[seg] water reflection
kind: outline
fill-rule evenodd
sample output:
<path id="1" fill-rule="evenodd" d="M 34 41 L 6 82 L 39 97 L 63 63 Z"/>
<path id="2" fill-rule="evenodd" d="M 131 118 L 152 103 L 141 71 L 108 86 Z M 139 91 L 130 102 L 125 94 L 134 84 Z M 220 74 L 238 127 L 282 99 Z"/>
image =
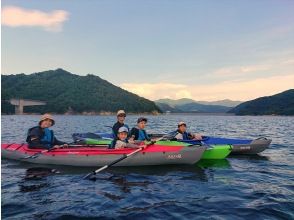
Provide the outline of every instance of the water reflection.
<path id="1" fill-rule="evenodd" d="M 254 161 L 266 161 L 270 160 L 270 157 L 268 156 L 261 155 L 255 154 L 257 155 L 229 155 L 228 158 L 232 158 L 241 160 Z"/>
<path id="2" fill-rule="evenodd" d="M 53 169 L 41 167 L 35 167 L 27 169 L 24 178 L 20 181 L 19 185 L 21 193 L 22 192 L 27 192 L 38 191 L 43 188 L 45 187 L 49 187 L 49 184 L 47 180 L 47 177 L 51 175 L 59 173 L 60 172 L 55 169 Z"/>

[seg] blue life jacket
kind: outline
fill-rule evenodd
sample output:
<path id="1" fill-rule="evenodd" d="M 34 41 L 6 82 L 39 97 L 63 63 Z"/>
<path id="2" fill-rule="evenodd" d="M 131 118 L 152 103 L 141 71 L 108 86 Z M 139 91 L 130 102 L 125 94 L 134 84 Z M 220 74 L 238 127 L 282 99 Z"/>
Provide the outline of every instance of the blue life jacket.
<path id="1" fill-rule="evenodd" d="M 49 148 L 53 147 L 53 143 L 54 137 L 53 131 L 48 128 L 45 128 L 44 131 L 44 135 L 41 140 L 41 143 Z"/>

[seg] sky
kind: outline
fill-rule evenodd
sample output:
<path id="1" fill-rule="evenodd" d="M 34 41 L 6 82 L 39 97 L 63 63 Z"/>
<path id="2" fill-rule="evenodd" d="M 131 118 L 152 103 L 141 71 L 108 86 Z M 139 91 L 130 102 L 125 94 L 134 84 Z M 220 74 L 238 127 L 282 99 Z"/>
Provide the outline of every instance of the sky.
<path id="1" fill-rule="evenodd" d="M 179 99 L 186 98 L 202 101 L 213 101 L 225 99 L 244 101 L 275 94 L 294 87 L 294 0 L 288 0 L 185 0 L 78 0 L 25 0 L 2 0 L 1 19 L 1 74 L 33 73 L 53 69 L 62 68 L 72 73 L 80 75 L 94 74 L 120 87 L 152 100 L 163 98 Z"/>

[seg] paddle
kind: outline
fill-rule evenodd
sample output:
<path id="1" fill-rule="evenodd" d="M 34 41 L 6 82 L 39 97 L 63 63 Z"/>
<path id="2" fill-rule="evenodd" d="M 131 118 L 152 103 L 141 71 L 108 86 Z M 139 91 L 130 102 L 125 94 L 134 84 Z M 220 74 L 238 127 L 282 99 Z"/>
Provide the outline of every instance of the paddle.
<path id="1" fill-rule="evenodd" d="M 123 160 L 135 154 L 140 151 L 141 151 L 146 148 L 146 147 L 154 144 L 156 142 L 154 141 L 151 142 L 141 147 L 132 152 L 121 157 L 107 165 L 104 166 L 92 172 L 87 174 L 84 178 L 85 179 L 86 179 L 91 176 L 94 175 L 95 175 L 103 170 L 104 170 Z"/>
<path id="2" fill-rule="evenodd" d="M 119 158 L 116 160 L 107 165 L 104 166 L 92 172 L 87 174 L 84 178 L 85 179 L 91 176 L 91 175 L 95 175 L 103 170 L 107 169 L 107 168 L 112 166 L 117 163 L 131 156 L 144 149 L 148 146 L 152 145 L 158 141 L 163 140 L 161 139 L 167 138 L 168 135 L 165 135 L 155 141 L 151 141 L 151 142 L 143 146 L 132 152 L 128 154 L 123 156 L 124 157 Z"/>
<path id="3" fill-rule="evenodd" d="M 53 150 L 58 149 L 63 147 L 63 145 L 58 146 L 60 147 L 52 147 L 52 148 L 41 151 L 32 155 L 30 155 L 26 157 L 22 158 L 23 159 L 34 159 L 41 155 L 45 153 L 50 152 Z"/>

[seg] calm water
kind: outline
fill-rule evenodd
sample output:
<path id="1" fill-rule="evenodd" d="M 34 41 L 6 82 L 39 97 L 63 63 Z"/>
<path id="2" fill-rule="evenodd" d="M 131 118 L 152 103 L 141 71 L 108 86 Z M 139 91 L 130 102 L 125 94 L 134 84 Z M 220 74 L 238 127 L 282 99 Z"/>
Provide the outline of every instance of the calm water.
<path id="1" fill-rule="evenodd" d="M 75 168 L 69 167 L 37 165 L 2 159 L 2 219 L 9 219 L 250 219 L 294 219 L 294 149 L 294 117 L 247 117 L 225 116 L 198 116 L 168 115 L 166 116 L 150 116 L 147 131 L 162 133 L 174 130 L 178 121 L 183 120 L 187 122 L 190 130 L 197 131 L 207 135 L 254 138 L 264 136 L 273 140 L 269 149 L 257 156 L 247 156 L 231 157 L 227 159 L 205 165 L 140 167 L 130 168 L 111 168 L 98 175 L 96 181 L 82 180 L 83 175 L 96 168 Z M 71 142 L 71 134 L 75 132 L 83 132 L 100 130 L 106 132 L 110 130 L 106 128 L 116 120 L 114 116 L 56 116 L 56 125 L 53 127 L 56 135 L 59 139 Z M 2 143 L 13 142 L 24 142 L 27 128 L 36 125 L 40 116 L 2 116 Z M 137 116 L 128 116 L 127 123 L 131 126 L 135 124 Z"/>

